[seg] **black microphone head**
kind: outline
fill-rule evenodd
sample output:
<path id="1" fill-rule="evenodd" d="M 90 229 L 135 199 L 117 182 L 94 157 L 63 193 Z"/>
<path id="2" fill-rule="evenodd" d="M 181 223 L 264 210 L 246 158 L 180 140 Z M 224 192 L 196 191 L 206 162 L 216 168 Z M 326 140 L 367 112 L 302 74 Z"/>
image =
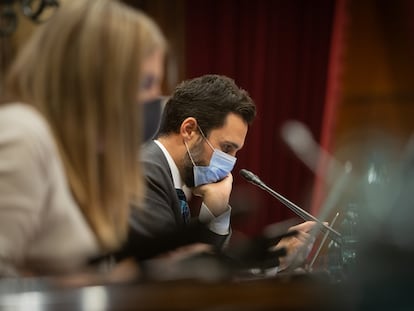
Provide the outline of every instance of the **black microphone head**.
<path id="1" fill-rule="evenodd" d="M 251 172 L 245 169 L 241 169 L 239 172 L 240 175 L 246 179 L 248 179 L 250 174 L 251 174 Z"/>
<path id="2" fill-rule="evenodd" d="M 245 169 L 241 169 L 239 172 L 240 175 L 247 180 L 250 181 L 253 179 L 254 175 L 253 173 Z"/>
<path id="3" fill-rule="evenodd" d="M 248 181 L 253 183 L 259 185 L 262 183 L 261 181 L 256 175 L 249 171 L 245 169 L 241 169 L 239 172 L 240 175 Z"/>

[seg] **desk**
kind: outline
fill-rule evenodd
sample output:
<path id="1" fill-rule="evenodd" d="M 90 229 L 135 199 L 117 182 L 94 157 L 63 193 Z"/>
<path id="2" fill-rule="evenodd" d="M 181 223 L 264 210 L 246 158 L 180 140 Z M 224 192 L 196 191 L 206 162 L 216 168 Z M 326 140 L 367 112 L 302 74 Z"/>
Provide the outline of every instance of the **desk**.
<path id="1" fill-rule="evenodd" d="M 130 284 L 123 284 L 65 289 L 52 288 L 41 284 L 36 286 L 36 280 L 31 280 L 32 285 L 13 289 L 10 285 L 8 292 L 2 291 L 0 298 L 0 310 L 131 310 L 270 310 L 349 310 L 339 287 L 311 277 L 296 277 L 294 278 L 281 278 L 241 281 L 205 282 L 186 280 L 158 282 L 142 282 Z"/>

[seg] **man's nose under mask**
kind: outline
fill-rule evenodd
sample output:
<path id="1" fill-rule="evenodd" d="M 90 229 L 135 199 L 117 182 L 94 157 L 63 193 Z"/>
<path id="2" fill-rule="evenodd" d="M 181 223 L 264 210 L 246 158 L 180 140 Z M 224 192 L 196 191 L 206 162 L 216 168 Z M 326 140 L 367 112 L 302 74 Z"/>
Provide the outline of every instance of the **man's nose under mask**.
<path id="1" fill-rule="evenodd" d="M 213 149 L 213 154 L 211 158 L 210 162 L 208 166 L 201 166 L 195 165 L 190 153 L 189 149 L 186 143 L 187 151 L 193 164 L 194 184 L 195 187 L 205 184 L 208 184 L 216 182 L 226 177 L 233 169 L 237 159 L 234 157 L 218 149 Z"/>

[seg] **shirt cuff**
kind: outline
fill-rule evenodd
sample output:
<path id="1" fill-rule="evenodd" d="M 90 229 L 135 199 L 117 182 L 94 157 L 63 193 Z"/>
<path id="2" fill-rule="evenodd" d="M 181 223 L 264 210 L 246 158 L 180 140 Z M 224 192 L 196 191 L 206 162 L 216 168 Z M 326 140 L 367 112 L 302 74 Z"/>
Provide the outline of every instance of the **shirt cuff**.
<path id="1" fill-rule="evenodd" d="M 216 217 L 214 216 L 208 208 L 203 202 L 201 206 L 199 216 L 199 220 L 203 223 L 207 223 L 208 228 L 213 232 L 220 235 L 224 235 L 229 234 L 231 210 L 231 206 L 229 204 L 227 211 Z"/>

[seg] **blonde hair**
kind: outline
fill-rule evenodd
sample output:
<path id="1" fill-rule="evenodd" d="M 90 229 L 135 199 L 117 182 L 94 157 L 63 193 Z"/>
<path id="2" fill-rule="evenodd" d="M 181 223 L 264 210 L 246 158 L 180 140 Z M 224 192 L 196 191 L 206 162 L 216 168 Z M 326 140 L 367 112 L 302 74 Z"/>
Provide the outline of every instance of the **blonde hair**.
<path id="1" fill-rule="evenodd" d="M 143 184 L 138 158 L 138 149 L 141 139 L 140 116 L 136 99 L 140 83 L 140 71 L 142 60 L 159 47 L 164 49 L 166 45 L 163 35 L 155 23 L 148 17 L 142 13 L 114 0 L 70 0 L 65 3 L 46 24 L 35 33 L 21 52 L 10 70 L 6 86 L 10 96 L 35 106 L 47 119 L 55 136 L 64 164 L 71 190 L 83 213 L 104 249 L 110 250 L 118 247 L 127 236 L 130 200 L 139 202 L 142 198 Z"/>

